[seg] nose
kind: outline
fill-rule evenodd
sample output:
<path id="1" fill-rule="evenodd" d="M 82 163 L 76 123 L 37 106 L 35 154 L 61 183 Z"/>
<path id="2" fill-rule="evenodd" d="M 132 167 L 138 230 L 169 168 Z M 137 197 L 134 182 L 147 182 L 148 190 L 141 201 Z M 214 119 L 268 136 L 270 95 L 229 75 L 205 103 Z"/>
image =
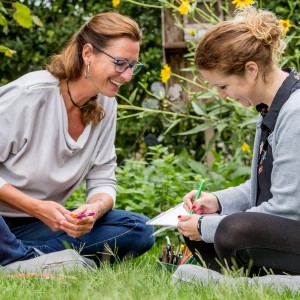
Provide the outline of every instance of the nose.
<path id="1" fill-rule="evenodd" d="M 122 74 L 121 72 L 121 76 L 124 78 L 125 82 L 127 82 L 131 81 L 133 76 L 133 72 L 131 68 L 129 66 Z"/>

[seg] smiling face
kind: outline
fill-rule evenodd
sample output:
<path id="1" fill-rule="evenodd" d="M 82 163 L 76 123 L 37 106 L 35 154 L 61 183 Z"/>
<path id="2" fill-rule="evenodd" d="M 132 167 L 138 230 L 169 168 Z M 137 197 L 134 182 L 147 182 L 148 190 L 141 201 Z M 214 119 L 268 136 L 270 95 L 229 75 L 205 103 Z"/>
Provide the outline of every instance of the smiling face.
<path id="1" fill-rule="evenodd" d="M 90 62 L 90 73 L 89 78 L 92 90 L 94 94 L 100 93 L 106 96 L 110 97 L 114 97 L 117 93 L 121 85 L 131 80 L 133 75 L 132 71 L 129 67 L 124 73 L 119 73 L 115 71 L 115 60 L 108 56 L 111 56 L 117 59 L 125 60 L 131 64 L 135 64 L 138 60 L 140 48 L 139 42 L 134 41 L 126 37 L 123 38 L 115 39 L 103 50 L 109 55 L 107 55 L 94 49 L 88 57 L 87 61 Z"/>
<path id="2" fill-rule="evenodd" d="M 221 98 L 225 98 L 228 97 L 235 100 L 240 103 L 245 107 L 253 106 L 261 103 L 258 96 L 258 90 L 257 72 L 256 68 L 250 65 L 248 69 L 246 65 L 246 70 L 244 76 L 238 76 L 234 75 L 226 76 L 219 72 L 215 70 L 200 70 L 202 77 L 206 80 L 212 85 L 217 87 L 218 92 Z"/>

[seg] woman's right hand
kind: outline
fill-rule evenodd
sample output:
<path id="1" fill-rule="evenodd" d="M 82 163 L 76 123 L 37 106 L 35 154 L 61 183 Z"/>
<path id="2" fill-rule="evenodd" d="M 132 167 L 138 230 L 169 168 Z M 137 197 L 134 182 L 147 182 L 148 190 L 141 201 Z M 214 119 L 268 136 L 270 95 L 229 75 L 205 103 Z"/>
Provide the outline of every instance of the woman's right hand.
<path id="1" fill-rule="evenodd" d="M 202 192 L 200 198 L 201 199 L 195 200 L 195 199 L 197 192 L 197 190 L 193 190 L 187 194 L 183 197 L 184 207 L 188 213 L 192 208 L 194 211 L 194 213 L 199 214 L 204 213 L 209 214 L 218 212 L 220 208 L 219 203 L 217 198 L 214 194 L 206 192 Z"/>
<path id="2" fill-rule="evenodd" d="M 60 230 L 61 228 L 60 222 L 67 219 L 63 216 L 66 214 L 71 214 L 71 212 L 65 208 L 60 204 L 53 201 L 40 200 L 27 195 L 9 184 L 5 184 L 0 190 L 0 200 L 6 205 L 17 210 L 25 213 L 40 220 L 48 226 L 49 226 L 51 230 L 56 231 Z"/>
<path id="3" fill-rule="evenodd" d="M 53 201 L 39 201 L 35 208 L 34 217 L 38 218 L 39 219 L 48 226 L 49 226 L 52 231 L 57 231 L 61 230 L 61 226 L 60 222 L 63 220 L 66 221 L 65 214 L 71 214 L 71 211 L 70 211 L 65 208 L 60 204 Z"/>

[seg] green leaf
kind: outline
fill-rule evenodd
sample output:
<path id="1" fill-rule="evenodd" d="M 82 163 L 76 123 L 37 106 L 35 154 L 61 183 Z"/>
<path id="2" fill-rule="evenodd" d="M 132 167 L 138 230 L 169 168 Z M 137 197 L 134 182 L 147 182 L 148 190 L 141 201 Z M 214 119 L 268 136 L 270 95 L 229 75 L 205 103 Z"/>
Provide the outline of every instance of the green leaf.
<path id="1" fill-rule="evenodd" d="M 4 53 L 8 48 L 2 45 L 0 45 L 0 52 L 3 52 Z"/>
<path id="2" fill-rule="evenodd" d="M 195 161 L 191 159 L 189 159 L 188 162 L 188 164 L 192 170 L 199 174 L 203 175 L 207 175 L 208 172 L 207 167 L 205 167 L 202 163 Z"/>
<path id="3" fill-rule="evenodd" d="M 198 95 L 197 96 L 198 99 L 206 99 L 218 96 L 216 94 L 216 93 L 211 92 L 207 91 L 208 92 L 204 92 Z"/>
<path id="4" fill-rule="evenodd" d="M 5 14 L 7 14 L 7 11 L 4 7 L 1 1 L 0 4 L 0 11 L 1 11 Z"/>
<path id="5" fill-rule="evenodd" d="M 204 124 L 201 124 L 197 126 L 192 129 L 185 132 L 179 133 L 177 134 L 180 135 L 187 135 L 194 134 L 200 132 L 202 132 L 212 127 L 211 126 L 211 125 L 207 123 L 202 123 Z"/>
<path id="6" fill-rule="evenodd" d="M 7 25 L 3 27 L 3 33 L 7 35 L 9 31 L 8 26 Z"/>
<path id="7" fill-rule="evenodd" d="M 35 22 L 33 23 L 40 27 L 44 26 L 43 25 L 43 24 L 39 17 L 34 15 L 32 17 L 32 21 Z"/>
<path id="8" fill-rule="evenodd" d="M 199 104 L 193 101 L 191 102 L 193 103 L 191 103 L 194 110 L 197 115 L 204 116 L 206 115 L 206 112 L 205 112 L 201 109 Z"/>
<path id="9" fill-rule="evenodd" d="M 220 106 L 222 107 L 219 107 L 211 111 L 210 111 L 209 115 L 214 116 L 225 113 L 229 111 L 229 108 L 224 106 Z"/>
<path id="10" fill-rule="evenodd" d="M 0 46 L 0 53 L 4 53 L 6 55 L 4 56 L 11 57 L 13 56 L 14 53 L 15 55 L 16 51 L 9 48 L 5 46 L 1 45 Z"/>
<path id="11" fill-rule="evenodd" d="M 31 12 L 29 8 L 25 5 L 18 2 L 14 2 L 16 3 L 13 3 L 13 7 L 15 8 L 17 13 L 20 13 L 26 15 L 30 15 L 30 11 Z"/>
<path id="12" fill-rule="evenodd" d="M 226 128 L 228 124 L 222 123 L 220 125 L 219 123 L 216 127 L 216 128 L 219 133 L 220 135 L 222 131 Z"/>
<path id="13" fill-rule="evenodd" d="M 13 17 L 19 25 L 25 28 L 30 28 L 32 25 L 32 18 L 30 15 L 30 9 L 26 6 L 18 2 L 14 2 L 16 3 L 13 3 L 13 6 L 16 10 L 14 14 L 13 13 Z"/>
<path id="14" fill-rule="evenodd" d="M 241 128 L 243 128 L 249 125 L 252 125 L 257 123 L 258 119 L 258 118 L 256 115 L 255 117 L 248 119 L 247 119 L 243 122 L 240 124 Z"/>
<path id="15" fill-rule="evenodd" d="M 163 134 L 165 135 L 173 129 L 176 125 L 182 121 L 183 120 L 180 119 L 176 120 L 173 122 L 172 123 Z"/>
<path id="16" fill-rule="evenodd" d="M 136 97 L 136 96 L 138 89 L 137 87 L 135 90 L 134 88 L 134 91 L 130 94 L 129 99 L 128 99 L 131 104 L 132 104 Z"/>
<path id="17" fill-rule="evenodd" d="M 251 171 L 251 168 L 247 166 L 239 166 L 235 171 L 231 173 L 230 177 L 232 178 L 239 177 L 246 175 L 250 175 Z"/>
<path id="18" fill-rule="evenodd" d="M 2 26 L 6 26 L 7 24 L 7 20 L 1 12 L 0 15 L 0 25 Z"/>

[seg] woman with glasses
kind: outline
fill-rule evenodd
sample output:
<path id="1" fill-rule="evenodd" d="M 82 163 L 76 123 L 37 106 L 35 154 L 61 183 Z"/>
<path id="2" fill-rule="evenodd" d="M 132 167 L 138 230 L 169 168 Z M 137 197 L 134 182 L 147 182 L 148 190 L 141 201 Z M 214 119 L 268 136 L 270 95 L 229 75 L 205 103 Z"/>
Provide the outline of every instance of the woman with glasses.
<path id="1" fill-rule="evenodd" d="M 136 213 L 112 209 L 116 198 L 116 180 L 115 176 L 116 158 L 114 143 L 116 128 L 116 113 L 117 105 L 115 97 L 121 86 L 129 81 L 144 67 L 138 60 L 142 35 L 136 22 L 126 16 L 112 12 L 96 14 L 74 34 L 60 54 L 53 56 L 45 70 L 28 73 L 20 78 L 0 88 L 0 211 L 3 221 L 0 216 L 1 233 L 0 242 L 0 265 L 6 265 L 14 261 L 31 258 L 42 253 L 50 253 L 62 250 L 68 247 L 78 250 L 81 254 L 94 260 L 98 265 L 101 260 L 115 261 L 138 256 L 152 247 L 155 238 L 151 237 L 154 228 L 145 225 L 147 218 Z M 71 212 L 62 205 L 84 180 L 86 184 L 86 202 Z"/>

